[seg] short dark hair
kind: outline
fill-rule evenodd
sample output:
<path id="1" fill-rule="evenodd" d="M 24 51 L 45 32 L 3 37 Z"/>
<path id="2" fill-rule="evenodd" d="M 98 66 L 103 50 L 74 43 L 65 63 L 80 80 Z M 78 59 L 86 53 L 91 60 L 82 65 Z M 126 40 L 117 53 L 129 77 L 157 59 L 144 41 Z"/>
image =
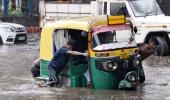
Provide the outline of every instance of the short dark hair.
<path id="1" fill-rule="evenodd" d="M 70 41 L 69 39 L 67 43 L 68 45 L 73 47 L 75 44 L 75 40 L 74 39 L 70 39 Z"/>

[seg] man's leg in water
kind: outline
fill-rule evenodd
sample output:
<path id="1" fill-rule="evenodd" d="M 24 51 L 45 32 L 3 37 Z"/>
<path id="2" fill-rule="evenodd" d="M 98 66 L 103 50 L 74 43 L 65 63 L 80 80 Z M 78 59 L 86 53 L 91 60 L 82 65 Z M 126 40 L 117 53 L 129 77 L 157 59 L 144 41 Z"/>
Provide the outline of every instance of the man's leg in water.
<path id="1" fill-rule="evenodd" d="M 48 66 L 49 76 L 49 83 L 46 84 L 52 86 L 59 84 L 57 83 L 59 83 L 59 79 L 57 74 L 55 68 L 51 67 L 53 66 Z"/>

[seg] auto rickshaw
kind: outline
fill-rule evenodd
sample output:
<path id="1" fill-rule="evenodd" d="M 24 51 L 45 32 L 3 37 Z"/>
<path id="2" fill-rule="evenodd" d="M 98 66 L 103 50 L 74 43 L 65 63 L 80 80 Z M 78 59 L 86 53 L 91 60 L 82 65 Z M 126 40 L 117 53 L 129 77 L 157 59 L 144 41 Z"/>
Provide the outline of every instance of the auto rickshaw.
<path id="1" fill-rule="evenodd" d="M 145 80 L 144 70 L 143 70 L 141 57 L 138 53 L 137 45 L 134 39 L 133 31 L 131 26 L 128 22 L 127 24 L 124 16 L 96 16 L 98 17 L 92 16 L 94 17 L 85 17 L 77 19 L 72 19 L 59 21 L 54 23 L 47 24 L 42 30 L 40 44 L 40 77 L 38 78 L 44 79 L 48 79 L 48 68 L 47 70 L 48 63 L 52 58 L 55 52 L 65 44 L 70 37 L 76 41 L 75 47 L 74 45 L 73 50 L 83 52 L 88 52 L 88 57 L 78 56 L 74 56 L 70 57 L 68 62 L 63 70 L 60 74 L 62 81 L 64 76 L 67 80 L 65 82 L 71 87 L 87 87 L 89 78 L 84 73 L 89 73 L 90 83 L 93 89 L 123 89 L 125 88 L 130 89 L 134 89 L 139 83 L 143 83 Z M 62 85 L 65 84 L 63 81 Z"/>

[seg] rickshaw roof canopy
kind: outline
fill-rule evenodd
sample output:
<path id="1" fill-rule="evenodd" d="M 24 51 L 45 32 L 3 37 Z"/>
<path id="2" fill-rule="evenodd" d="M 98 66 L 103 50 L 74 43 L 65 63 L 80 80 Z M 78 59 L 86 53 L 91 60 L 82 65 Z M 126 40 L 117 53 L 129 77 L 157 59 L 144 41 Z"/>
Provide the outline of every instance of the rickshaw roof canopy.
<path id="1" fill-rule="evenodd" d="M 108 16 L 104 15 L 106 16 L 96 16 L 88 17 L 76 18 L 64 20 L 54 22 L 54 23 L 47 24 L 45 27 L 53 27 L 55 29 L 75 29 L 80 30 L 89 31 L 92 27 L 102 25 L 106 25 L 111 24 L 109 25 L 118 24 L 123 24 L 125 23 L 125 19 L 124 16 Z"/>

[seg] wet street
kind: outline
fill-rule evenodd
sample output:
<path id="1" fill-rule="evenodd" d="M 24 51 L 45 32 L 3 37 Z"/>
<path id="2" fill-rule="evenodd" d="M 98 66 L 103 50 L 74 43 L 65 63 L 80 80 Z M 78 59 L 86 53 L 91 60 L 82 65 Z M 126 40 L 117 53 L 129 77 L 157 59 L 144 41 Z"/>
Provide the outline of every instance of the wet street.
<path id="1" fill-rule="evenodd" d="M 28 44 L 6 45 L 0 45 L 0 100 L 55 100 L 124 100 L 140 100 L 170 100 L 170 56 L 164 57 L 157 57 L 152 55 L 143 62 L 143 66 L 145 71 L 146 76 L 146 80 L 145 83 L 138 87 L 138 89 L 133 91 L 107 90 L 97 90 L 81 88 L 77 88 L 75 89 L 66 87 L 60 88 L 52 88 L 46 87 L 40 88 L 35 84 L 36 82 L 32 77 L 30 70 L 32 66 L 32 62 L 38 57 L 39 53 L 39 42 L 37 36 L 32 36 L 32 38 L 28 40 Z"/>

